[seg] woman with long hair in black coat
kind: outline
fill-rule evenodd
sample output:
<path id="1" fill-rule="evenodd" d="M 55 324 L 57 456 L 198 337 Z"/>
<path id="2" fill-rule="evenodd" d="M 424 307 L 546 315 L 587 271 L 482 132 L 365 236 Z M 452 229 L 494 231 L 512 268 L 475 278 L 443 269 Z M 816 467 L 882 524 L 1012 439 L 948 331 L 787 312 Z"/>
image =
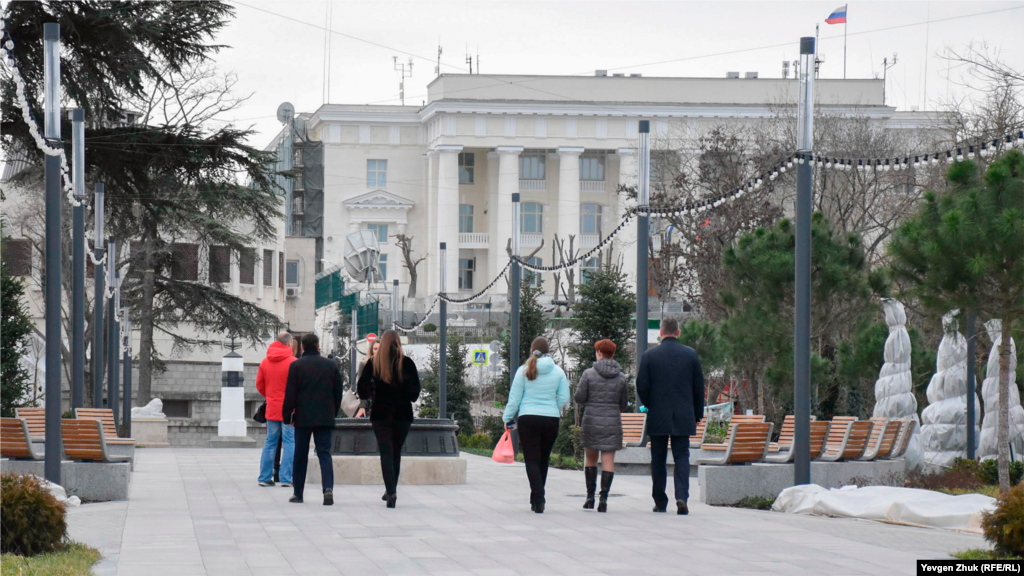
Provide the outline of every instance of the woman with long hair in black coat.
<path id="1" fill-rule="evenodd" d="M 411 359 L 404 356 L 398 334 L 395 330 L 388 330 L 382 335 L 380 348 L 362 372 L 358 381 L 357 392 L 360 399 L 370 401 L 370 419 L 379 447 L 382 474 L 386 489 L 385 498 L 388 508 L 395 508 L 397 499 L 397 484 L 400 473 L 401 452 L 414 419 L 412 405 L 418 399 L 421 389 L 417 367 Z"/>

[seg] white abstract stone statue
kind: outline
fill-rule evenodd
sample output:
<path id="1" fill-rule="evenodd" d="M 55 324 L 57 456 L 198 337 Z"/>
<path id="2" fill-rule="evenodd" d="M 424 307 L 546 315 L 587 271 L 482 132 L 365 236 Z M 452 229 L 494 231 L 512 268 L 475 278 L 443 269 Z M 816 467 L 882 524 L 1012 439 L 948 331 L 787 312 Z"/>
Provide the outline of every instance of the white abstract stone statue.
<path id="1" fill-rule="evenodd" d="M 873 417 L 898 418 L 913 417 L 916 424 L 920 422 L 917 413 L 917 403 L 913 391 L 913 383 L 911 369 L 911 346 L 909 334 L 906 328 L 906 315 L 903 305 L 894 299 L 883 299 L 882 303 L 886 321 L 890 332 L 884 347 L 884 362 L 875 385 L 875 395 L 876 401 L 873 413 Z M 908 469 L 917 469 L 921 463 L 921 451 L 917 432 L 912 437 L 905 455 Z"/>
<path id="2" fill-rule="evenodd" d="M 982 396 L 984 401 L 985 413 L 978 450 L 978 454 L 981 459 L 995 459 L 998 455 L 997 434 L 999 386 L 999 356 L 1001 337 L 1001 319 L 991 319 L 984 325 L 993 344 L 987 362 L 986 377 L 982 384 Z M 1014 340 L 1010 338 L 1009 378 L 1009 441 L 1015 458 L 1019 459 L 1024 449 L 1024 408 L 1022 408 L 1019 392 L 1015 383 L 1016 359 L 1016 348 Z"/>
<path id="3" fill-rule="evenodd" d="M 133 407 L 131 411 L 132 418 L 141 418 L 164 419 L 166 417 L 162 411 L 162 401 L 159 399 L 153 399 L 146 405 L 142 407 Z"/>
<path id="4" fill-rule="evenodd" d="M 938 349 L 936 372 L 932 378 L 927 389 L 929 404 L 921 414 L 922 426 L 920 434 L 920 442 L 924 453 L 923 460 L 926 467 L 933 469 L 950 467 L 956 458 L 966 457 L 967 445 L 967 341 L 957 330 L 956 316 L 959 311 L 953 310 L 942 318 L 944 334 Z M 980 403 L 976 401 L 974 406 L 975 416 L 975 438 L 978 438 L 978 424 L 980 420 Z"/>

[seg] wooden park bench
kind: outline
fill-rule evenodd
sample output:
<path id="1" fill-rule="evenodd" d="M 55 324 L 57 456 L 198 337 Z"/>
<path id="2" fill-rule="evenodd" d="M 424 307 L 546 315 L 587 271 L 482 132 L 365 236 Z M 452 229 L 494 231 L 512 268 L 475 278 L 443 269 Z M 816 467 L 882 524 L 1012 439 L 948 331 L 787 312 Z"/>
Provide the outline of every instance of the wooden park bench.
<path id="1" fill-rule="evenodd" d="M 689 446 L 691 449 L 695 449 L 699 448 L 703 442 L 704 433 L 706 428 L 707 420 L 707 416 L 705 415 L 697 422 L 695 435 L 690 438 Z"/>
<path id="2" fill-rule="evenodd" d="M 904 455 L 909 446 L 910 441 L 917 424 L 913 417 L 899 419 L 902 423 L 901 430 L 888 457 L 889 458 L 896 458 Z"/>
<path id="3" fill-rule="evenodd" d="M 643 446 L 645 442 L 646 413 L 621 413 L 621 420 L 623 431 L 623 446 Z"/>
<path id="4" fill-rule="evenodd" d="M 13 459 L 42 460 L 45 456 L 34 449 L 29 429 L 26 420 L 22 418 L 0 418 L 0 456 Z"/>
<path id="5" fill-rule="evenodd" d="M 810 423 L 810 459 L 813 460 L 817 459 L 821 456 L 826 445 L 826 440 L 828 439 L 831 423 L 827 421 L 816 421 L 812 420 Z M 780 450 L 775 454 L 766 456 L 765 462 L 778 463 L 788 463 L 793 461 L 795 453 L 792 449 L 792 437 L 789 440 L 789 447 Z M 780 446 L 782 438 L 780 433 Z"/>
<path id="6" fill-rule="evenodd" d="M 833 418 L 826 448 L 819 460 L 824 461 L 835 461 L 857 459 L 863 454 L 869 440 L 874 423 L 869 420 L 859 420 L 855 417 L 837 417 Z"/>
<path id="7" fill-rule="evenodd" d="M 890 419 L 883 417 L 870 418 L 874 424 L 868 444 L 863 454 L 859 459 L 865 461 L 869 461 L 881 457 L 889 453 L 895 441 L 897 433 L 900 427 L 900 422 L 895 419 Z"/>
<path id="8" fill-rule="evenodd" d="M 778 441 L 770 443 L 769 452 L 775 452 L 785 451 L 790 449 L 795 435 L 795 415 L 786 415 L 780 433 Z M 811 422 L 816 421 L 816 417 L 812 415 L 809 418 Z"/>
<path id="9" fill-rule="evenodd" d="M 135 445 L 135 440 L 130 438 L 120 438 L 118 437 L 112 409 L 96 408 L 76 408 L 75 411 L 76 418 L 80 420 L 98 420 L 102 422 L 106 443 L 109 445 Z"/>
<path id="10" fill-rule="evenodd" d="M 109 463 L 124 462 L 131 462 L 132 456 L 117 456 L 109 454 L 102 421 L 90 419 L 62 419 L 62 439 L 65 453 L 68 458 L 74 460 Z"/>
<path id="11" fill-rule="evenodd" d="M 758 415 L 734 414 L 731 418 L 730 424 L 747 424 L 764 423 L 765 417 L 764 415 Z M 727 449 L 727 441 L 724 443 L 702 443 L 699 447 L 700 449 L 705 450 L 722 451 Z"/>
<path id="12" fill-rule="evenodd" d="M 41 442 L 45 441 L 45 432 L 46 428 L 45 421 L 45 407 L 23 407 L 15 409 L 16 417 L 25 420 L 33 442 Z"/>
<path id="13" fill-rule="evenodd" d="M 749 423 L 735 422 L 730 424 L 729 434 L 725 443 L 726 447 L 721 456 L 711 457 L 698 459 L 696 464 L 717 465 L 747 464 L 762 461 L 767 453 L 774 425 L 770 423 Z"/>

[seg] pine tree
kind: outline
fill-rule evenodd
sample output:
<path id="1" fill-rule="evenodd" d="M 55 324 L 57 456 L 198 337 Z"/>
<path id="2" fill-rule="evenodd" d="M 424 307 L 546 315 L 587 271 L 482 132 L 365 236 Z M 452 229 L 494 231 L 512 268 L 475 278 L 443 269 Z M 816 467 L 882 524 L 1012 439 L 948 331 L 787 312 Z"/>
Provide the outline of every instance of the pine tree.
<path id="1" fill-rule="evenodd" d="M 971 160 L 955 163 L 946 174 L 952 189 L 945 193 L 927 192 L 922 207 L 899 227 L 889 246 L 893 276 L 909 284 L 907 293 L 938 314 L 953 309 L 974 310 L 979 319 L 1001 319 L 1004 329 L 1001 334 L 999 365 L 1000 369 L 998 407 L 984 407 L 997 410 L 998 418 L 997 436 L 999 481 L 1001 492 L 1009 491 L 1009 376 L 1011 328 L 1024 319 L 1024 224 L 1024 153 L 1011 149 L 989 165 L 983 175 Z"/>
<path id="2" fill-rule="evenodd" d="M 447 416 L 455 420 L 459 426 L 459 434 L 471 435 L 476 432 L 471 410 L 472 389 L 467 380 L 469 365 L 466 360 L 468 350 L 460 334 L 449 334 L 447 338 L 446 377 L 446 406 Z M 440 364 L 439 343 L 435 342 L 430 348 L 426 374 L 422 378 L 423 398 L 419 417 L 436 418 L 439 413 L 439 372 Z"/>
<path id="3" fill-rule="evenodd" d="M 4 417 L 14 417 L 14 408 L 21 406 L 22 400 L 28 396 L 30 387 L 27 370 L 21 365 L 21 359 L 25 352 L 26 339 L 32 330 L 32 324 L 24 305 L 24 286 L 21 279 L 10 275 L 5 259 L 0 258 L 0 321 L 2 325 L 0 329 L 0 402 L 0 414 Z"/>
<path id="4" fill-rule="evenodd" d="M 617 347 L 614 358 L 626 373 L 634 364 L 633 351 L 634 334 L 632 316 L 636 308 L 636 297 L 627 284 L 625 274 L 615 265 L 603 263 L 597 270 L 586 272 L 586 279 L 578 288 L 578 301 L 573 310 L 572 326 L 576 336 L 574 345 L 570 348 L 570 354 L 576 367 L 576 372 L 581 373 L 595 361 L 594 343 L 603 339 L 613 340 Z"/>

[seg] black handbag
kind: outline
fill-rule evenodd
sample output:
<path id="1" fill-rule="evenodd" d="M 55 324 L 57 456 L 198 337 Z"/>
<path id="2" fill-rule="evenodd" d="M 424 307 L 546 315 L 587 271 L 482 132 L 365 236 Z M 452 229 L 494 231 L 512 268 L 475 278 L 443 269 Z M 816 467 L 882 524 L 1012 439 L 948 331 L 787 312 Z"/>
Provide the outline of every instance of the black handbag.
<path id="1" fill-rule="evenodd" d="M 259 407 L 254 414 L 252 418 L 257 422 L 262 423 L 267 423 L 266 412 L 266 401 L 264 401 Z"/>

